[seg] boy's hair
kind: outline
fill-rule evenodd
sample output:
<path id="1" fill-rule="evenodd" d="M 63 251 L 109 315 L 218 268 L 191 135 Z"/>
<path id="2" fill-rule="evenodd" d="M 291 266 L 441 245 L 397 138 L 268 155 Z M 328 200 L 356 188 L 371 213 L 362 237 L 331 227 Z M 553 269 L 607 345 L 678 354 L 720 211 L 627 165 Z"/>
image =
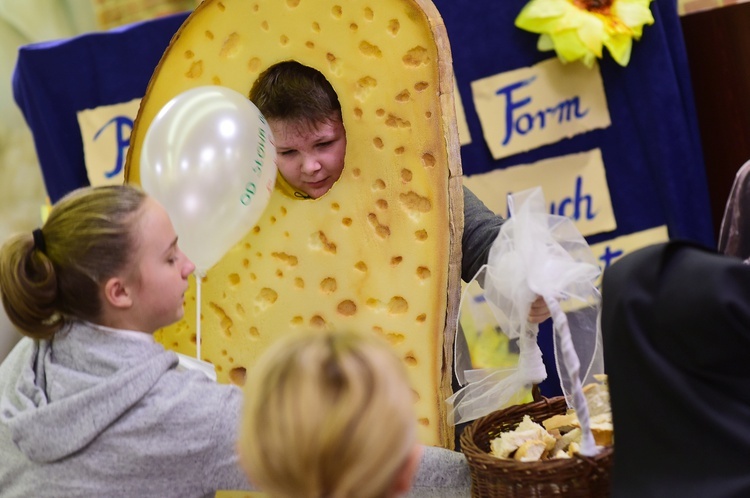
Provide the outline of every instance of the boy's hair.
<path id="1" fill-rule="evenodd" d="M 315 69 L 301 64 L 293 60 L 278 62 L 262 72 L 251 88 L 249 98 L 256 106 L 267 120 L 298 121 L 309 126 L 330 121 L 333 117 L 340 118 L 341 107 L 336 92 L 322 73 Z"/>
<path id="2" fill-rule="evenodd" d="M 317 498 L 371 498 L 385 496 L 416 443 L 415 435 L 414 394 L 408 382 L 404 364 L 385 341 L 374 335 L 336 332 L 312 333 L 301 335 L 290 335 L 281 338 L 265 353 L 249 375 L 245 390 L 245 408 L 240 430 L 239 449 L 242 463 L 252 481 L 263 491 L 274 497 Z"/>
<path id="3" fill-rule="evenodd" d="M 68 319 L 77 318 L 92 321 L 98 318 L 102 310 L 101 284 L 130 264 L 137 241 L 132 229 L 137 217 L 133 215 L 140 209 L 147 195 L 135 187 L 119 185 L 81 188 L 68 194 L 55 204 L 41 230 L 13 236 L 0 249 L 0 289 L 3 304 L 9 318 L 24 334 L 36 339 L 50 338 Z"/>

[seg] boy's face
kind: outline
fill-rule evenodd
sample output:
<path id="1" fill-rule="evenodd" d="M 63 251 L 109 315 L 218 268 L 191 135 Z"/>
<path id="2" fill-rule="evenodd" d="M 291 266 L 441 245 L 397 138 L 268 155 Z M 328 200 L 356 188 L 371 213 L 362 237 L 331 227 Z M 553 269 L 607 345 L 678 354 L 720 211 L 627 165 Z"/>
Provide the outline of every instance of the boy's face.
<path id="1" fill-rule="evenodd" d="M 277 120 L 269 119 L 269 124 L 274 136 L 277 155 L 277 166 L 280 173 L 291 186 L 313 198 L 318 198 L 325 194 L 340 177 L 343 170 L 346 145 L 346 135 L 340 115 L 336 114 L 332 119 L 324 123 L 318 123 L 308 126 L 293 120 Z"/>

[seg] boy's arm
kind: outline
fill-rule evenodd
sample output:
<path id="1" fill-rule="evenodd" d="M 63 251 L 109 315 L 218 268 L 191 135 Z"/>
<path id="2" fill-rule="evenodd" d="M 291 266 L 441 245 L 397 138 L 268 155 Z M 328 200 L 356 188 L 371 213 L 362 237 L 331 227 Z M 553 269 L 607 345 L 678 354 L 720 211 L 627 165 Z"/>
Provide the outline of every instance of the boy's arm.
<path id="1" fill-rule="evenodd" d="M 464 229 L 462 239 L 462 281 L 470 282 L 482 266 L 487 263 L 489 252 L 492 244 L 495 240 L 505 219 L 497 215 L 487 208 L 465 185 L 463 189 L 464 197 Z"/>

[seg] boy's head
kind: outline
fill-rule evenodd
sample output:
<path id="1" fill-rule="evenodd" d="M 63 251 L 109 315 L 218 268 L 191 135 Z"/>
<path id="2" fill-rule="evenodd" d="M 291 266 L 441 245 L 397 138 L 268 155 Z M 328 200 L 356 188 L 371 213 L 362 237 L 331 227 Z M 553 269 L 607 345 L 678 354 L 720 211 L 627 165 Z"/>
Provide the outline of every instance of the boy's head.
<path id="1" fill-rule="evenodd" d="M 274 136 L 277 153 L 277 166 L 284 179 L 304 197 L 317 198 L 326 193 L 340 177 L 343 169 L 346 146 L 346 136 L 342 120 L 340 103 L 333 88 L 321 72 L 294 61 L 285 61 L 273 65 L 262 73 L 250 89 L 249 97 L 268 121 Z"/>
<path id="2" fill-rule="evenodd" d="M 249 374 L 245 390 L 245 405 L 238 446 L 242 463 L 252 481 L 271 496 L 317 497 L 324 496 L 370 498 L 396 496 L 408 490 L 421 455 L 421 447 L 417 444 L 413 394 L 403 362 L 385 341 L 374 335 L 327 331 L 318 333 L 293 334 L 282 337 L 264 354 Z"/>

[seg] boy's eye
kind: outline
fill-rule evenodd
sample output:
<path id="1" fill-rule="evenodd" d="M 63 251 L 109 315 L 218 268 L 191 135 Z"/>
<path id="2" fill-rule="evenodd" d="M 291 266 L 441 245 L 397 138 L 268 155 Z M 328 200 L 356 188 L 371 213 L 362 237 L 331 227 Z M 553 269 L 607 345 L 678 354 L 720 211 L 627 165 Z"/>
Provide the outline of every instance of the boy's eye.
<path id="1" fill-rule="evenodd" d="M 297 151 L 293 150 L 286 150 L 279 152 L 279 155 L 284 156 L 290 156 L 292 155 Z"/>
<path id="2" fill-rule="evenodd" d="M 318 148 L 327 148 L 331 146 L 335 142 L 333 141 L 325 141 L 327 142 L 322 142 L 318 144 L 317 145 Z"/>

